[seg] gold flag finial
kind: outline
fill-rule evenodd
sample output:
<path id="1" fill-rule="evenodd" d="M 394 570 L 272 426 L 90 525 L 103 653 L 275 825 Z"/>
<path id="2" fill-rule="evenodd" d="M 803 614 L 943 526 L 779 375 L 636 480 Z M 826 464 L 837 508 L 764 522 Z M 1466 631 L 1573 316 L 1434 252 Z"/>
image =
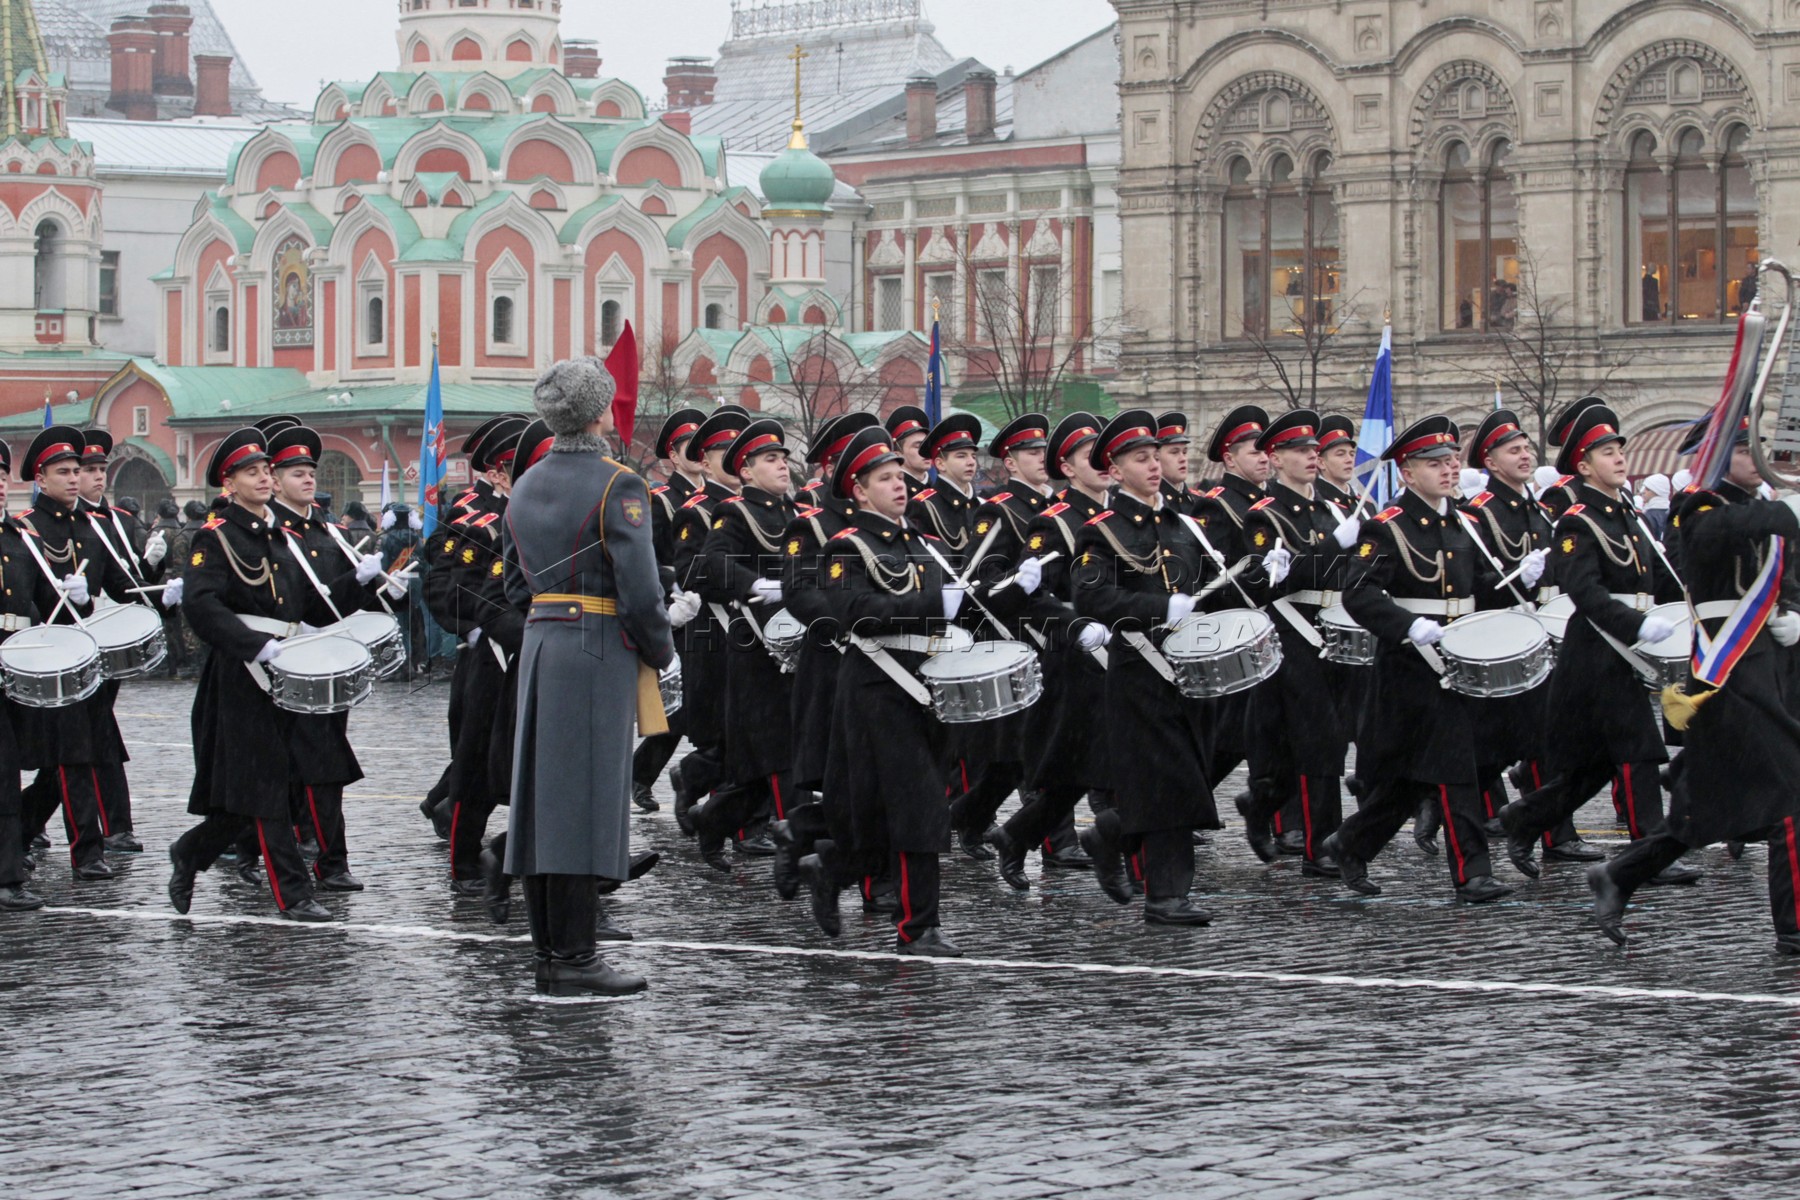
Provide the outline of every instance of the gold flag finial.
<path id="1" fill-rule="evenodd" d="M 794 63 L 795 82 L 794 87 L 794 119 L 792 125 L 793 132 L 789 144 L 789 149 L 807 149 L 801 112 L 803 93 L 802 83 L 803 61 L 812 56 L 798 42 L 787 58 Z"/>

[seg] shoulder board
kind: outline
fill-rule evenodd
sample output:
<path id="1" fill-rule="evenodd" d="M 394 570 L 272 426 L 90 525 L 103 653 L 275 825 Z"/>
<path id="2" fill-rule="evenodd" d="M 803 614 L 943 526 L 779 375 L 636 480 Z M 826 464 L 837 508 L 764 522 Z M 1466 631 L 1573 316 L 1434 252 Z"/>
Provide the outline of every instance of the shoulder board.
<path id="1" fill-rule="evenodd" d="M 1223 487 L 1215 487 L 1199 494 L 1204 498 L 1209 499 L 1216 499 L 1223 495 L 1225 490 Z"/>
<path id="2" fill-rule="evenodd" d="M 695 508 L 708 499 L 704 491 L 696 491 L 682 506 L 683 509 L 688 509 Z"/>
<path id="3" fill-rule="evenodd" d="M 488 512 L 475 519 L 472 523 L 473 527 L 478 528 L 483 528 L 497 521 L 500 517 L 499 512 Z"/>
<path id="4" fill-rule="evenodd" d="M 1467 502 L 1469 507 L 1478 508 L 1484 507 L 1494 499 L 1493 493 L 1489 491 L 1484 491 Z"/>
<path id="5" fill-rule="evenodd" d="M 1114 515 L 1111 510 L 1105 510 L 1095 516 L 1086 522 L 1085 525 L 1090 526 L 1096 525 Z"/>
<path id="6" fill-rule="evenodd" d="M 669 490 L 667 483 L 654 483 L 649 488 L 649 493 L 656 495 L 663 494 Z"/>
<path id="7" fill-rule="evenodd" d="M 839 540 L 851 538 L 855 535 L 856 531 L 855 527 L 848 527 L 832 535 L 831 540 Z"/>
<path id="8" fill-rule="evenodd" d="M 209 531 L 214 530 L 226 524 L 226 522 L 223 517 L 213 516 L 208 518 L 202 527 L 202 531 Z"/>
<path id="9" fill-rule="evenodd" d="M 135 515 L 126 510 L 123 509 L 116 506 L 112 506 L 111 511 L 121 516 L 131 517 Z"/>
<path id="10" fill-rule="evenodd" d="M 1266 497 L 1250 505 L 1249 511 L 1260 511 L 1268 507 L 1274 503 L 1274 497 Z"/>
<path id="11" fill-rule="evenodd" d="M 825 482 L 821 479 L 815 479 L 804 485 L 800 490 L 804 492 L 808 492 L 816 490 L 822 487 Z"/>
<path id="12" fill-rule="evenodd" d="M 1060 502 L 1048 506 L 1041 512 L 1040 516 L 1054 517 L 1069 509 L 1069 504 L 1065 502 Z"/>
<path id="13" fill-rule="evenodd" d="M 742 495 L 733 495 L 723 499 L 721 503 L 726 504 L 734 504 L 742 502 Z"/>
<path id="14" fill-rule="evenodd" d="M 923 540 L 933 542 L 940 542 L 942 539 L 935 535 L 921 531 L 920 536 Z"/>
<path id="15" fill-rule="evenodd" d="M 935 488 L 927 487 L 917 492 L 913 497 L 914 500 L 922 501 L 931 499 L 935 494 Z"/>
<path id="16" fill-rule="evenodd" d="M 451 524 L 459 526 L 466 524 L 475 518 L 477 514 L 471 511 L 465 513 L 461 516 L 453 520 Z"/>
<path id="17" fill-rule="evenodd" d="M 466 507 L 476 501 L 479 497 L 479 493 L 472 489 L 455 498 L 453 502 L 453 507 Z"/>
<path id="18" fill-rule="evenodd" d="M 1564 475 L 1559 477 L 1554 486 L 1566 486 L 1575 481 L 1575 476 Z"/>
<path id="19" fill-rule="evenodd" d="M 1396 505 L 1388 508 L 1377 515 L 1375 519 L 1377 522 L 1386 523 L 1398 516 L 1404 511 L 1402 507 Z"/>
<path id="20" fill-rule="evenodd" d="M 1197 486 L 1190 485 L 1186 490 L 1189 495 L 1194 496 L 1200 496 L 1204 494 L 1202 490 Z"/>
<path id="21" fill-rule="evenodd" d="M 1580 514 L 1585 511 L 1585 505 L 1580 503 L 1569 506 L 1564 512 L 1563 516 L 1575 516 Z"/>
<path id="22" fill-rule="evenodd" d="M 1008 492 L 998 492 L 988 497 L 986 502 L 993 504 L 1002 504 L 1012 498 L 1012 493 Z"/>
<path id="23" fill-rule="evenodd" d="M 796 506 L 796 515 L 800 518 L 809 520 L 821 514 L 824 510 L 821 508 L 802 504 Z"/>

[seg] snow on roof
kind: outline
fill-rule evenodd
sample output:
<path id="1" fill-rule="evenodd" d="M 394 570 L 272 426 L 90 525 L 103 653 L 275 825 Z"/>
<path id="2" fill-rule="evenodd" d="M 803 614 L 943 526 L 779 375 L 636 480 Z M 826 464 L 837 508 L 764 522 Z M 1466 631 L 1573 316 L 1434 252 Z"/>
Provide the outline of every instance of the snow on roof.
<path id="1" fill-rule="evenodd" d="M 141 122 L 118 119 L 70 118 L 70 136 L 93 144 L 97 174 L 140 174 L 196 177 L 223 180 L 234 149 L 264 129 L 263 125 L 247 122 L 204 119 L 162 122 Z"/>

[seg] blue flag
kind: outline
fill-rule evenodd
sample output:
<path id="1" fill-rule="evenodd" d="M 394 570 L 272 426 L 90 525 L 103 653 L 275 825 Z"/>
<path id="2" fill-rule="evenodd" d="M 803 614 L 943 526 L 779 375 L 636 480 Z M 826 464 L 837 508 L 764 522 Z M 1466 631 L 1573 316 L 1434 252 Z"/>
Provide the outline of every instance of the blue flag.
<path id="1" fill-rule="evenodd" d="M 1370 386 L 1357 445 L 1355 474 L 1358 487 L 1367 491 L 1378 507 L 1385 507 L 1393 498 L 1394 489 L 1391 470 L 1383 470 L 1381 455 L 1394 438 L 1392 339 L 1391 324 L 1385 324 Z"/>
<path id="2" fill-rule="evenodd" d="M 51 401 L 47 394 L 44 405 L 43 420 L 43 427 L 48 428 L 54 425 Z"/>
<path id="3" fill-rule="evenodd" d="M 924 406 L 929 426 L 936 426 L 942 419 L 942 376 L 943 368 L 939 322 L 934 320 L 931 331 L 930 350 L 925 385 Z"/>
<path id="4" fill-rule="evenodd" d="M 426 399 L 424 425 L 420 458 L 420 484 L 423 507 L 422 519 L 424 536 L 429 540 L 436 526 L 441 496 L 441 487 L 447 460 L 447 448 L 437 350 L 434 345 L 432 370 Z"/>

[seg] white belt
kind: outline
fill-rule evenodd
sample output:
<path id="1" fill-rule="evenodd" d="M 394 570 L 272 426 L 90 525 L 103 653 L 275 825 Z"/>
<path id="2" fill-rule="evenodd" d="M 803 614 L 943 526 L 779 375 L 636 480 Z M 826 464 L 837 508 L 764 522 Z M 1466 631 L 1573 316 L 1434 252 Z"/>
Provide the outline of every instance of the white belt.
<path id="1" fill-rule="evenodd" d="M 1695 615 L 1701 620 L 1722 619 L 1730 617 L 1735 611 L 1739 602 L 1732 600 L 1719 600 L 1698 603 L 1693 606 Z"/>
<path id="2" fill-rule="evenodd" d="M 1323 608 L 1332 607 L 1341 603 L 1342 593 L 1336 591 L 1300 590 L 1289 594 L 1284 598 L 1295 604 L 1314 605 Z"/>
<path id="3" fill-rule="evenodd" d="M 1611 598 L 1632 608 L 1641 613 L 1646 613 L 1656 606 L 1656 601 L 1652 595 L 1644 593 L 1629 594 L 1619 593 L 1610 593 Z"/>
<path id="4" fill-rule="evenodd" d="M 302 631 L 302 625 L 298 623 L 289 623 L 259 616 L 238 614 L 238 619 L 248 628 L 256 632 L 264 633 L 274 637 L 283 639 L 295 636 Z"/>
<path id="5" fill-rule="evenodd" d="M 1391 598 L 1396 605 L 1406 611 L 1421 615 L 1446 617 L 1453 620 L 1477 612 L 1477 600 L 1472 597 L 1453 597 L 1442 599 Z"/>
<path id="6" fill-rule="evenodd" d="M 931 654 L 943 651 L 951 646 L 946 638 L 924 635 L 881 635 L 870 638 L 851 638 L 852 642 L 865 649 L 872 646 L 887 650 Z"/>
<path id="7" fill-rule="evenodd" d="M 0 630 L 10 633 L 19 632 L 32 627 L 33 622 L 28 616 L 21 614 L 2 614 L 0 618 Z"/>
<path id="8" fill-rule="evenodd" d="M 1537 591 L 1537 603 L 1547 603 L 1561 596 L 1563 591 L 1559 587 L 1551 585 L 1541 586 Z"/>

